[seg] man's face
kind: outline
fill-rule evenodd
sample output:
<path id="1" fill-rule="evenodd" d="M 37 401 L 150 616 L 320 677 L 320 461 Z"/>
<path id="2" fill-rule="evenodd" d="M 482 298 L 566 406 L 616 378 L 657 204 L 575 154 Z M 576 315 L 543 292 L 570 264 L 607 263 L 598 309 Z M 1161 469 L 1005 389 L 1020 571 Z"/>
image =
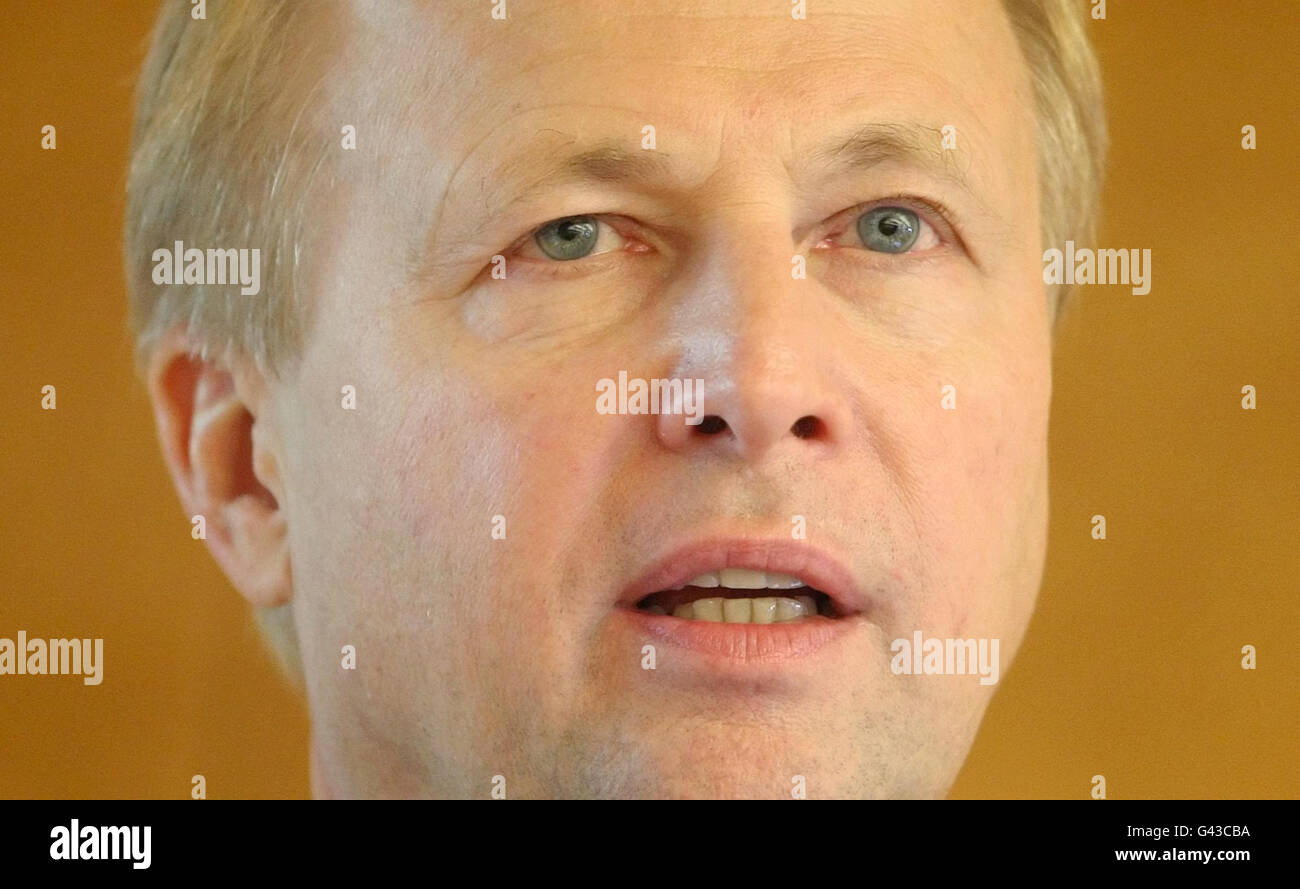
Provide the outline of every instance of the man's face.
<path id="1" fill-rule="evenodd" d="M 1045 549 L 1050 330 L 1041 273 L 1031 91 L 1012 31 L 997 2 L 819 0 L 801 21 L 773 2 L 513 2 L 502 22 L 484 4 L 374 3 L 357 9 L 356 49 L 332 78 L 330 114 L 357 126 L 358 151 L 340 159 L 334 211 L 317 247 L 311 326 L 300 365 L 274 389 L 272 410 L 289 532 L 294 598 L 322 785 L 336 795 L 487 797 L 498 774 L 510 796 L 788 797 L 799 775 L 811 796 L 943 796 L 956 776 L 993 689 L 970 675 L 896 675 L 893 639 L 998 638 L 1004 674 L 1033 610 Z M 598 380 L 703 380 L 703 425 L 681 416 L 598 412 Z M 769 599 L 812 594 L 823 614 L 753 624 L 765 602 L 722 606 L 751 623 L 710 622 L 708 597 Z M 759 574 L 731 572 L 729 590 L 689 582 L 723 568 L 758 569 L 766 586 L 801 578 L 808 589 L 743 589 Z M 357 670 L 339 669 L 343 645 L 357 647 Z M 356 386 L 356 410 L 340 407 L 340 389 Z M 548 221 L 583 218 L 533 238 Z"/>

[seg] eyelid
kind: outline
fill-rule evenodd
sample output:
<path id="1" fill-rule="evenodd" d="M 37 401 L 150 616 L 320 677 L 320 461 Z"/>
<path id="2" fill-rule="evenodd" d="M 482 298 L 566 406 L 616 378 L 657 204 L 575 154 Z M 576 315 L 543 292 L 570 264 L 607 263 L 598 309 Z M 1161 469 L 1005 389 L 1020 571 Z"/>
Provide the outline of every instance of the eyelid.
<path id="1" fill-rule="evenodd" d="M 965 246 L 958 232 L 958 227 L 950 210 L 940 202 L 912 194 L 898 194 L 864 202 L 838 213 L 829 233 L 818 242 L 839 237 L 855 224 L 862 215 L 874 209 L 897 206 L 913 211 L 933 230 L 940 241 L 941 245 L 956 244 L 964 250 Z"/>
<path id="2" fill-rule="evenodd" d="M 557 260 L 546 257 L 519 256 L 519 251 L 535 241 L 537 235 L 546 227 L 561 220 L 577 218 L 589 218 L 597 222 L 599 235 L 599 226 L 605 226 L 623 240 L 631 240 L 632 236 L 626 232 L 628 225 L 615 224 L 614 219 L 624 223 L 628 222 L 625 218 L 607 214 L 593 213 L 577 213 L 564 216 L 550 218 L 535 226 L 515 241 L 502 252 L 508 258 L 513 257 L 540 265 L 577 265 L 625 248 L 621 247 L 572 260 Z"/>

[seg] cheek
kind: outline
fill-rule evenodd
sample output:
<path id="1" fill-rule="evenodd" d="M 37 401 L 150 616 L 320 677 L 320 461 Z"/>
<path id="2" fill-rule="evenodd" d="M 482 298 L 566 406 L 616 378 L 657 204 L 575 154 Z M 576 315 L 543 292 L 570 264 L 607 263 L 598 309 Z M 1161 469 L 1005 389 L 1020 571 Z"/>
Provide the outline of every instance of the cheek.
<path id="1" fill-rule="evenodd" d="M 1010 631 L 1009 623 L 1024 620 L 1037 588 L 1045 529 L 1046 440 L 1050 397 L 1050 357 L 1045 346 L 1028 342 L 1018 345 L 1013 359 L 1004 351 L 973 354 L 955 374 L 955 407 L 945 410 L 936 391 L 934 406 L 914 413 L 913 439 L 922 443 L 914 452 L 922 551 L 931 594 L 925 603 L 927 623 L 985 636 Z"/>
<path id="2" fill-rule="evenodd" d="M 375 482 L 376 506 L 383 506 L 388 538 L 405 542 L 397 560 L 409 559 L 412 572 L 440 558 L 445 572 L 460 589 L 452 598 L 458 619 L 475 623 L 496 620 L 504 610 L 531 615 L 560 595 L 553 565 L 610 527 L 600 520 L 602 485 L 608 484 L 601 428 L 595 410 L 594 374 L 574 356 L 561 363 L 552 354 L 542 360 L 495 360 L 476 354 L 434 367 L 414 367 L 400 376 L 422 381 L 403 397 L 397 423 L 371 444 L 366 459 L 383 462 L 391 469 Z"/>
<path id="3" fill-rule="evenodd" d="M 352 708 L 339 694 L 376 712 L 407 713 L 420 720 L 419 707 L 445 707 L 440 689 L 455 687 L 457 675 L 518 676 L 527 657 L 549 657 L 544 646 L 554 632 L 534 599 L 549 592 L 531 580 L 546 553 L 555 551 L 553 517 L 563 495 L 562 423 L 551 420 L 544 409 L 545 390 L 471 380 L 432 367 L 400 368 L 357 361 L 354 366 L 358 398 L 356 411 L 342 410 L 331 382 L 302 386 L 311 395 L 295 413 L 289 447 L 290 529 L 297 619 L 308 676 L 321 677 L 313 696 Z M 340 647 L 351 643 L 368 664 L 345 689 L 336 681 Z M 505 689 L 485 689 L 483 698 L 503 695 Z"/>

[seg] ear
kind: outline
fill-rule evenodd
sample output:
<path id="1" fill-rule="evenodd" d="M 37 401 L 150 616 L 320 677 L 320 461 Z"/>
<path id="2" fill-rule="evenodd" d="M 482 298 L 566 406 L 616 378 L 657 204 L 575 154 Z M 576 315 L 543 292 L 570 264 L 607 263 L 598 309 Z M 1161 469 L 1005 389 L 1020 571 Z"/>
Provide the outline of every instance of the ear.
<path id="1" fill-rule="evenodd" d="M 183 330 L 172 331 L 157 343 L 147 365 L 146 378 L 165 460 L 187 515 L 204 515 L 207 546 L 232 583 L 251 604 L 265 607 L 285 604 L 291 599 L 292 590 L 284 496 L 279 472 L 281 448 L 269 414 L 268 383 L 253 361 L 237 356 L 204 361 Z"/>

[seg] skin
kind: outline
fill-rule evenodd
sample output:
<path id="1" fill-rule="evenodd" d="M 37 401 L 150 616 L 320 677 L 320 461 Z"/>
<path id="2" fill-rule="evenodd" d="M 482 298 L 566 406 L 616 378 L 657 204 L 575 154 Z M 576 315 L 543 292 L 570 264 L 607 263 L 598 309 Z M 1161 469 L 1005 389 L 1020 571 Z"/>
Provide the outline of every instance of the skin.
<path id="1" fill-rule="evenodd" d="M 503 24 L 475 5 L 364 3 L 346 13 L 352 40 L 318 100 L 323 132 L 357 119 L 360 152 L 339 162 L 338 185 L 317 213 L 310 322 L 300 358 L 277 379 L 238 354 L 205 362 L 189 357 L 183 330 L 159 346 L 149 372 L 165 451 L 187 509 L 209 515 L 209 545 L 235 584 L 254 605 L 292 604 L 313 725 L 313 785 L 319 797 L 487 797 L 498 774 L 511 797 L 790 797 L 793 776 L 803 775 L 809 797 L 942 797 L 953 783 L 994 689 L 969 676 L 896 676 L 889 668 L 894 638 L 999 638 L 1004 678 L 1033 609 L 1044 564 L 1051 331 L 1040 270 L 1031 88 L 1012 33 L 998 2 L 820 1 L 798 22 L 777 2 L 647 3 L 520 2 Z M 843 562 L 872 601 L 844 636 L 807 657 L 735 664 L 661 645 L 655 671 L 641 669 L 643 637 L 615 616 L 618 595 L 674 546 L 713 535 L 791 540 L 792 516 L 805 517 L 808 541 Z M 709 436 L 673 417 L 598 415 L 594 382 L 622 370 L 637 378 L 703 378 L 706 410 L 728 426 Z M 555 158 L 599 143 L 659 156 L 668 168 L 640 182 L 538 183 Z M 873 253 L 854 238 L 857 215 L 877 203 L 914 208 L 932 230 L 910 254 Z M 587 212 L 612 225 L 598 256 L 549 263 L 528 236 L 545 221 Z M 873 165 L 836 168 L 817 153 L 867 123 L 917 135 L 910 153 L 876 145 Z M 493 255 L 506 255 L 506 280 L 486 274 Z M 357 670 L 339 668 L 343 645 L 356 646 Z M 356 411 L 340 408 L 341 386 L 356 386 Z M 943 126 L 956 127 L 957 150 L 938 148 Z M 955 386 L 956 410 L 942 409 L 942 386 Z M 815 416 L 814 435 L 796 435 L 794 422 Z M 640 148 L 645 124 L 656 129 L 655 151 Z M 507 538 L 492 539 L 494 515 L 507 518 Z M 791 277 L 794 255 L 806 257 L 806 279 Z M 947 206 L 951 224 L 921 201 Z"/>

